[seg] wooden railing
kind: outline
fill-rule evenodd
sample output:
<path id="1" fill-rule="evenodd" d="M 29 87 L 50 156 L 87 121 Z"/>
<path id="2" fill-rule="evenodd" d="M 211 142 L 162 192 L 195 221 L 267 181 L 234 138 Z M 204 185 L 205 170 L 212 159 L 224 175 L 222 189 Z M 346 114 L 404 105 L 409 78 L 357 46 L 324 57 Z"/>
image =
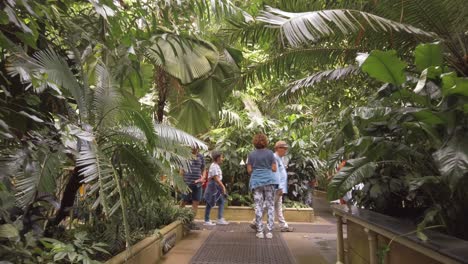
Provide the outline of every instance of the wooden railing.
<path id="1" fill-rule="evenodd" d="M 463 240 L 434 231 L 430 230 L 423 231 L 428 238 L 428 241 L 423 241 L 418 238 L 416 234 L 416 226 L 410 222 L 352 206 L 340 205 L 332 205 L 333 214 L 337 217 L 337 263 L 342 264 L 347 260 L 347 263 L 366 263 L 375 264 L 383 262 L 387 264 L 399 263 L 409 263 L 413 264 L 422 263 L 442 263 L 446 264 L 459 263 L 468 263 L 468 241 Z M 344 222 L 346 222 L 347 243 L 345 244 L 344 234 L 343 230 Z M 390 244 L 389 251 L 385 250 Z M 345 254 L 345 245 L 347 249 Z"/>

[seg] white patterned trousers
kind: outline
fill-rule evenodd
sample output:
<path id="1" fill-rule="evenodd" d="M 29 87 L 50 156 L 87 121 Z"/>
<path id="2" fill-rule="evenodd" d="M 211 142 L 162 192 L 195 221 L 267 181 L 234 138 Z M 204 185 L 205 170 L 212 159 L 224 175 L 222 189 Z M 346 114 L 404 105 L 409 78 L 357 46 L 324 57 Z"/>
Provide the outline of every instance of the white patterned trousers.
<path id="1" fill-rule="evenodd" d="M 264 185 L 266 186 L 261 186 L 254 189 L 253 192 L 255 207 L 255 220 L 257 228 L 257 232 L 263 232 L 264 227 L 262 222 L 264 205 L 267 211 L 267 228 L 268 232 L 272 232 L 274 226 L 275 206 L 275 185 Z"/>

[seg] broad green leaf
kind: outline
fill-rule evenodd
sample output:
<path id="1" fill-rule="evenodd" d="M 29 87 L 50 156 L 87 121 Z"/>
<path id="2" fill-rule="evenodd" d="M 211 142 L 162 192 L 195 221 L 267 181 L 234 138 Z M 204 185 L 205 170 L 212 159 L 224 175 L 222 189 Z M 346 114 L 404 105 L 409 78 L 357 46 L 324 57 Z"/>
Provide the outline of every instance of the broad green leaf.
<path id="1" fill-rule="evenodd" d="M 442 75 L 442 91 L 443 95 L 448 96 L 446 95 L 458 94 L 466 96 L 468 96 L 468 78 L 457 77 L 456 73 L 452 72 Z"/>
<path id="2" fill-rule="evenodd" d="M 328 199 L 333 200 L 341 198 L 344 194 L 350 190 L 356 185 L 362 182 L 362 180 L 373 175 L 377 167 L 377 163 L 373 162 L 369 162 L 368 158 L 360 158 L 356 159 L 352 159 L 347 161 L 345 166 L 333 177 L 328 187 Z"/>
<path id="3" fill-rule="evenodd" d="M 198 97 L 200 98 L 212 117 L 216 117 L 218 113 L 222 106 L 221 98 L 220 98 L 223 92 L 222 89 L 216 81 L 212 78 L 208 78 L 197 83 L 193 88 L 193 90 Z"/>
<path id="4" fill-rule="evenodd" d="M 416 47 L 415 52 L 415 63 L 417 70 L 422 71 L 432 66 L 441 66 L 443 63 L 443 58 L 442 49 L 439 43 L 429 43 L 427 44 L 421 44 Z"/>
<path id="5" fill-rule="evenodd" d="M 193 134 L 197 134 L 205 131 L 209 128 L 210 124 L 210 114 L 205 107 L 200 99 L 192 97 L 187 99 L 180 104 L 175 107 L 170 113 L 177 121 L 176 127 L 189 133 Z"/>
<path id="6" fill-rule="evenodd" d="M 404 83 L 406 79 L 404 71 L 407 65 L 402 61 L 398 58 L 395 50 L 384 51 L 374 50 L 370 54 L 364 62 L 362 66 L 362 70 L 367 73 L 372 77 L 380 81 L 394 84 L 395 85 L 400 85 Z"/>
<path id="7" fill-rule="evenodd" d="M 19 232 L 17 228 L 14 225 L 10 224 L 2 224 L 4 225 L 0 225 L 0 238 L 4 238 L 11 239 L 15 238 L 19 236 Z"/>
<path id="8" fill-rule="evenodd" d="M 451 139 L 446 145 L 434 153 L 433 157 L 437 165 L 442 176 L 444 176 L 448 182 L 452 190 L 456 189 L 460 180 L 465 177 L 468 172 L 468 138 L 462 133 L 464 132 L 460 132 L 451 138 Z"/>
<path id="9" fill-rule="evenodd" d="M 191 91 L 199 97 L 202 101 L 204 105 L 210 113 L 212 117 L 216 119 L 222 107 L 225 100 L 231 93 L 232 89 L 232 85 L 230 85 L 223 80 L 229 78 L 229 74 L 232 76 L 237 73 L 234 72 L 236 69 L 229 64 L 220 62 L 214 73 L 209 77 L 205 79 L 197 81 L 191 85 Z M 231 70 L 230 74 L 225 72 Z"/>
<path id="10" fill-rule="evenodd" d="M 425 109 L 423 109 L 423 110 L 411 113 L 418 119 L 418 120 L 424 123 L 431 125 L 434 125 L 443 124 L 447 122 L 442 118 L 436 114 L 429 110 Z"/>

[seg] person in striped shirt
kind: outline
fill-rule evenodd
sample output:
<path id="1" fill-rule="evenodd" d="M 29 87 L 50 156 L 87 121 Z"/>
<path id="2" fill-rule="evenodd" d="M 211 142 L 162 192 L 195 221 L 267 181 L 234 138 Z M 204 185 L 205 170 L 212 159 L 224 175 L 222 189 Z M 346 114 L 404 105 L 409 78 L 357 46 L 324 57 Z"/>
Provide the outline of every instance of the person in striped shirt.
<path id="1" fill-rule="evenodd" d="M 200 202 L 202 198 L 202 186 L 204 179 L 203 175 L 205 175 L 205 161 L 203 155 L 200 154 L 198 148 L 192 148 L 192 158 L 189 165 L 188 171 L 180 170 L 181 175 L 183 175 L 184 181 L 188 186 L 191 192 L 182 194 L 182 202 L 181 206 L 184 207 L 191 202 L 192 204 L 192 210 L 196 213 Z"/>

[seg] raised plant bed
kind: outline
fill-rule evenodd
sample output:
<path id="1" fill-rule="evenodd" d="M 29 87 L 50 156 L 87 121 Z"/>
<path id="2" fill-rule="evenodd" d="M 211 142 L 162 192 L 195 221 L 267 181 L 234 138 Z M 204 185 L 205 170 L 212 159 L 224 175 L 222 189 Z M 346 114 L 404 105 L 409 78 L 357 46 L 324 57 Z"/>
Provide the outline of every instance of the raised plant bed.
<path id="1" fill-rule="evenodd" d="M 224 216 L 227 221 L 252 221 L 255 216 L 253 208 L 245 206 L 229 206 L 224 209 Z M 312 222 L 315 220 L 314 211 L 312 208 L 285 208 L 283 212 L 286 220 L 290 222 Z M 204 220 L 205 206 L 199 206 L 195 219 L 199 220 Z M 213 220 L 217 219 L 218 207 L 216 207 L 211 210 L 210 218 Z"/>
<path id="2" fill-rule="evenodd" d="M 134 245 L 128 250 L 123 251 L 106 262 L 108 264 L 119 264 L 123 263 L 130 264 L 137 264 L 142 263 L 149 264 L 153 263 L 156 264 L 164 253 L 165 253 L 186 235 L 182 222 L 176 221 L 161 229 L 157 234 L 147 237 Z"/>
<path id="3" fill-rule="evenodd" d="M 332 208 L 334 213 L 337 218 L 337 263 L 344 263 L 345 259 L 350 263 L 366 263 L 375 264 L 380 263 L 383 259 L 385 264 L 399 264 L 403 263 L 422 264 L 442 263 L 446 264 L 457 263 L 468 263 L 468 241 L 463 240 L 434 231 L 430 230 L 423 231 L 428 238 L 428 241 L 422 241 L 415 234 L 416 226 L 410 222 L 352 206 L 338 205 L 333 205 Z M 347 259 L 344 252 L 343 227 L 343 220 L 346 220 L 347 236 Z M 386 254 L 383 249 L 387 247 L 393 238 L 389 250 Z"/>

